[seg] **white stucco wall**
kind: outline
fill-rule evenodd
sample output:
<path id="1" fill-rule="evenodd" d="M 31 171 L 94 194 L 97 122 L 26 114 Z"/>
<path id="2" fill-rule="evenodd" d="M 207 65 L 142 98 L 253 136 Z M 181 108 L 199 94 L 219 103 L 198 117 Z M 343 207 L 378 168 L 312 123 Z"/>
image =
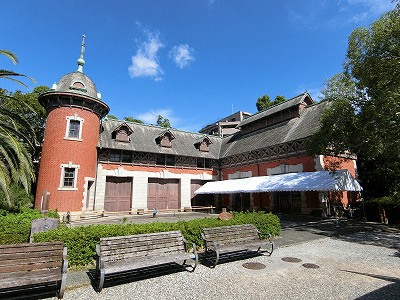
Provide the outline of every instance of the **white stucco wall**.
<path id="1" fill-rule="evenodd" d="M 132 178 L 132 193 L 131 204 L 132 210 L 143 209 L 149 209 L 147 206 L 148 182 L 148 178 L 174 179 L 178 179 L 180 184 L 180 200 L 181 208 L 187 207 L 191 207 L 191 180 L 217 180 L 217 178 L 205 172 L 200 174 L 180 174 L 172 173 L 165 169 L 163 171 L 159 172 L 134 171 L 126 170 L 121 166 L 113 170 L 103 169 L 101 163 L 98 167 L 95 198 L 94 210 L 99 211 L 104 211 L 104 203 L 106 183 L 106 176 L 121 177 L 128 177 Z"/>

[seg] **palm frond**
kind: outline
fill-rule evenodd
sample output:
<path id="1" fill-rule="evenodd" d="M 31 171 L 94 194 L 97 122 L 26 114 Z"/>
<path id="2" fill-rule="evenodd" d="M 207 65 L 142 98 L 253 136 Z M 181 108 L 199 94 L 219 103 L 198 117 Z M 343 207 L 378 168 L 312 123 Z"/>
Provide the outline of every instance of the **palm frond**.
<path id="1" fill-rule="evenodd" d="M 17 64 L 18 63 L 18 59 L 16 55 L 10 51 L 6 50 L 1 50 L 0 48 L 0 54 L 5 56 L 9 58 L 13 63 L 13 64 Z"/>

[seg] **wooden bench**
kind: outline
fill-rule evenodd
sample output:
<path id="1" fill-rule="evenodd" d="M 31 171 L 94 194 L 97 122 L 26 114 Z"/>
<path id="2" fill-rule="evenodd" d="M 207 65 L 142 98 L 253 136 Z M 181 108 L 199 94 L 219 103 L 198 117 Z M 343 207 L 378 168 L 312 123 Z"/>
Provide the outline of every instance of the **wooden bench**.
<path id="1" fill-rule="evenodd" d="M 100 292 L 104 286 L 105 275 L 113 274 L 130 271 L 137 269 L 172 263 L 179 263 L 187 270 L 193 272 L 198 264 L 198 256 L 195 243 L 192 243 L 193 249 L 193 253 L 188 253 L 187 243 L 180 231 L 172 231 L 168 232 L 164 232 L 127 236 L 123 236 L 104 238 L 100 238 L 100 243 L 96 245 L 97 260 L 96 265 L 96 273 L 98 284 L 97 291 Z M 187 264 L 187 260 L 194 260 L 193 266 Z"/>
<path id="2" fill-rule="evenodd" d="M 66 282 L 66 276 L 68 264 L 67 259 L 67 248 L 63 246 L 63 242 L 45 242 L 43 243 L 34 243 L 18 244 L 0 245 L 0 299 L 2 294 L 7 293 L 21 291 L 46 286 L 52 283 L 57 285 L 57 296 L 61 299 L 64 293 Z"/>
<path id="3" fill-rule="evenodd" d="M 253 224 L 247 224 L 243 225 L 226 226 L 211 228 L 203 228 L 202 237 L 204 241 L 205 249 L 205 259 L 207 260 L 210 256 L 214 260 L 213 267 L 217 265 L 220 258 L 221 254 L 241 254 L 243 251 L 245 255 L 250 252 L 265 252 L 271 255 L 273 251 L 274 245 L 270 238 L 270 234 L 263 234 L 259 232 Z"/>

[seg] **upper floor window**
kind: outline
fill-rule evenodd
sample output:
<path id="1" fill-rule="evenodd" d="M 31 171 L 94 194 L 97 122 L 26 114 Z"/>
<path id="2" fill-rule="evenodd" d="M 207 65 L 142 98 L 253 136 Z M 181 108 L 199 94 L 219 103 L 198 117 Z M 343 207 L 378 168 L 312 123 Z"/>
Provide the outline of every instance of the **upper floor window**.
<path id="1" fill-rule="evenodd" d="M 80 121 L 72 120 L 71 119 L 69 126 L 69 133 L 68 137 L 73 138 L 79 138 L 80 126 Z"/>
<path id="2" fill-rule="evenodd" d="M 82 140 L 82 126 L 84 119 L 78 117 L 76 113 L 74 116 L 67 116 L 66 119 L 67 120 L 66 129 L 65 139 L 76 140 Z"/>

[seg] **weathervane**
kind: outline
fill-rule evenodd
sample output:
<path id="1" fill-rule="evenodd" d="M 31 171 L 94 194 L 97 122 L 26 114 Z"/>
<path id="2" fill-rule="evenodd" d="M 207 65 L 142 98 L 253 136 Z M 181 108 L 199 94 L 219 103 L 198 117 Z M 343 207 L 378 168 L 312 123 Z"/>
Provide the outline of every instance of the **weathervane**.
<path id="1" fill-rule="evenodd" d="M 76 71 L 84 73 L 83 72 L 83 66 L 85 63 L 84 58 L 83 60 L 83 56 L 85 49 L 85 44 L 84 44 L 86 36 L 85 35 L 84 33 L 82 37 L 81 49 L 80 56 L 77 62 L 78 64 L 78 70 Z"/>

